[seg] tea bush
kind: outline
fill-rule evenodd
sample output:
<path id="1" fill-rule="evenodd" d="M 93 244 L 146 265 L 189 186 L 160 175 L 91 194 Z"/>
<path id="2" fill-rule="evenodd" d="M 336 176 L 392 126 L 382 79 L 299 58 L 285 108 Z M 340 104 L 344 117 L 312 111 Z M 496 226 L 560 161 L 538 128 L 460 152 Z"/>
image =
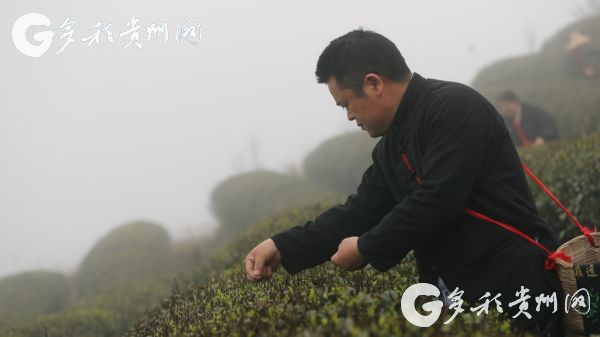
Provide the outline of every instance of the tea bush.
<path id="1" fill-rule="evenodd" d="M 372 162 L 371 155 L 372 149 L 378 141 L 369 136 L 363 131 L 345 133 L 331 138 L 319 145 L 307 155 L 304 161 L 304 172 L 307 177 L 318 185 L 325 188 L 344 194 L 354 193 L 361 180 L 363 173 Z"/>
<path id="2" fill-rule="evenodd" d="M 65 336 L 115 337 L 120 336 L 149 309 L 159 304 L 161 300 L 170 295 L 173 282 L 177 271 L 183 269 L 184 265 L 175 259 L 172 250 L 172 243 L 166 231 L 158 224 L 142 221 L 134 221 L 121 226 L 110 232 L 93 247 L 82 262 L 79 269 L 59 297 L 63 304 L 60 308 L 37 315 L 0 332 L 1 337 L 7 335 L 12 337 Z M 12 287 L 14 291 L 19 290 L 13 297 L 21 298 L 29 310 L 42 310 L 48 305 L 41 302 L 49 296 L 41 297 L 34 303 L 25 300 L 52 290 L 49 283 L 43 284 L 37 282 L 37 286 L 47 288 L 35 289 L 31 287 L 25 289 Z M 1 302 L 3 308 L 8 311 L 20 309 L 19 303 Z"/>
<path id="3" fill-rule="evenodd" d="M 531 169 L 578 219 L 582 224 L 593 229 L 596 225 L 600 230 L 600 133 L 596 133 L 571 142 L 566 141 L 554 142 L 520 151 L 521 158 Z M 581 234 L 575 225 L 567 218 L 565 213 L 529 178 L 530 188 L 534 195 L 538 209 L 543 218 L 557 230 L 561 243 Z"/>
<path id="4" fill-rule="evenodd" d="M 173 271 L 172 267 L 175 262 L 169 235 L 164 228 L 155 223 L 143 221 L 134 221 L 123 225 L 110 232 L 93 247 L 83 260 L 75 277 L 75 284 L 78 298 L 85 298 L 105 289 L 109 289 L 116 285 L 129 284 L 139 280 L 145 282 L 152 279 L 170 286 Z"/>
<path id="5" fill-rule="evenodd" d="M 262 170 L 243 173 L 226 179 L 217 185 L 211 194 L 211 208 L 219 222 L 219 226 L 217 234 L 217 240 L 222 241 L 236 236 L 253 224 L 264 218 L 284 209 L 314 202 L 323 198 L 333 198 L 340 199 L 339 195 L 321 188 L 310 181 L 305 177 L 297 175 L 292 175 L 276 172 Z"/>
<path id="6" fill-rule="evenodd" d="M 66 300 L 70 291 L 68 280 L 66 276 L 56 272 L 42 271 L 33 271 L 31 272 L 25 272 L 6 277 L 0 280 L 0 330 L 35 318 L 42 315 L 58 312 L 66 305 Z"/>
<path id="7" fill-rule="evenodd" d="M 243 258 L 254 245 L 276 232 L 297 224 L 305 219 L 312 218 L 332 205 L 321 203 L 314 206 L 283 212 L 251 228 L 238 239 L 226 246 L 212 261 L 212 268 L 206 272 L 205 281 L 177 290 L 158 307 L 152 310 L 127 333 L 128 337 L 167 336 L 397 336 L 506 336 L 509 326 L 508 321 L 491 312 L 487 315 L 461 314 L 450 325 L 441 323 L 449 318 L 449 313 L 445 313 L 434 326 L 424 329 L 412 325 L 405 320 L 400 310 L 400 298 L 405 288 L 417 282 L 414 260 L 411 256 L 385 273 L 378 272 L 369 266 L 357 272 L 346 272 L 327 262 L 292 276 L 280 268 L 268 282 L 248 283 L 243 268 Z"/>
<path id="8" fill-rule="evenodd" d="M 69 309 L 59 313 L 42 316 L 26 324 L 21 325 L 17 328 L 2 332 L 2 337 L 105 337 L 120 336 L 117 326 L 118 314 L 103 309 L 89 308 L 84 309 L 79 308 L 77 309 Z"/>

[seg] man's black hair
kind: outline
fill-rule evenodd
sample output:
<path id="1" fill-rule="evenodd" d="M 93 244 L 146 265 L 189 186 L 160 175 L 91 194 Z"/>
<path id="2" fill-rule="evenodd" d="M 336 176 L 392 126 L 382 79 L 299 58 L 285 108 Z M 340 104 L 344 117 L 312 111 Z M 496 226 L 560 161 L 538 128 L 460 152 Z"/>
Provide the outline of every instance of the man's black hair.
<path id="1" fill-rule="evenodd" d="M 497 97 L 497 101 L 512 102 L 519 102 L 519 98 L 518 97 L 514 92 L 510 90 L 506 90 Z"/>
<path id="2" fill-rule="evenodd" d="M 315 73 L 318 83 L 327 83 L 332 75 L 341 89 L 351 89 L 356 95 L 362 95 L 363 78 L 368 73 L 375 73 L 390 80 L 399 82 L 409 77 L 410 70 L 400 52 L 394 43 L 379 33 L 359 28 L 337 38 L 331 41 L 329 45 L 325 48 L 319 57 Z"/>

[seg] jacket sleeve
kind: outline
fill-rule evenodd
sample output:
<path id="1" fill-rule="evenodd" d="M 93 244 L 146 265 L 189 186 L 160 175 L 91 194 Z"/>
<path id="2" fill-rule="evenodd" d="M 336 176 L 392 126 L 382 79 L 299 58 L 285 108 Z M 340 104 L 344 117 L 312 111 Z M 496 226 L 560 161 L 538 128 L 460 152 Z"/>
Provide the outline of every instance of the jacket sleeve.
<path id="1" fill-rule="evenodd" d="M 418 138 L 423 139 L 425 148 L 422 163 L 420 187 L 403 199 L 375 226 L 358 238 L 358 250 L 374 268 L 384 272 L 402 260 L 411 249 L 422 249 L 431 238 L 443 237 L 444 233 L 453 230 L 450 226 L 458 220 L 464 213 L 472 187 L 482 165 L 484 156 L 491 138 L 491 129 L 496 119 L 488 104 L 484 104 L 483 99 L 470 92 L 453 90 L 447 91 L 432 104 L 431 108 L 424 112 L 424 125 L 419 128 L 421 134 Z"/>
<path id="2" fill-rule="evenodd" d="M 336 205 L 317 216 L 314 220 L 308 221 L 303 225 L 298 225 L 276 234 L 271 237 L 278 249 L 282 258 L 281 265 L 289 274 L 294 274 L 304 269 L 313 267 L 330 260 L 331 256 L 336 252 L 340 243 L 344 238 L 352 236 L 359 236 L 375 225 L 388 213 L 395 203 L 394 197 L 388 187 L 376 161 L 376 151 L 380 143 L 378 143 L 372 151 L 373 162 L 362 175 L 362 179 L 357 189 L 356 193 L 349 195 L 344 203 Z"/>

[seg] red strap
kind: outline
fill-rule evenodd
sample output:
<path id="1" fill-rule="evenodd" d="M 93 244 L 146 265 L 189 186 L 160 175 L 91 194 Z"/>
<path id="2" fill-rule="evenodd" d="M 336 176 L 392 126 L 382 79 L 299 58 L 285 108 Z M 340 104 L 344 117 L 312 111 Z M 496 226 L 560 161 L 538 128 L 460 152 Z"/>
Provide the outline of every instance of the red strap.
<path id="1" fill-rule="evenodd" d="M 583 235 L 585 235 L 589 242 L 592 247 L 597 247 L 591 235 L 591 230 L 583 226 L 560 201 L 550 190 L 549 188 L 545 186 L 541 180 L 536 176 L 533 173 L 524 163 L 521 163 L 524 170 L 534 181 L 554 202 L 562 209 L 572 222 L 576 225 Z"/>
<path id="2" fill-rule="evenodd" d="M 416 173 L 414 169 L 410 163 L 408 159 L 408 157 L 406 153 L 402 153 L 402 155 L 401 156 L 404 163 L 407 167 L 409 171 L 412 175 L 414 175 L 416 180 L 419 185 L 421 184 L 421 179 Z"/>
<path id="3" fill-rule="evenodd" d="M 555 261 L 558 259 L 571 263 L 572 261 L 571 257 L 560 251 L 556 251 L 552 252 L 544 246 L 521 231 L 514 227 L 491 218 L 466 207 L 465 212 L 474 217 L 497 225 L 513 233 L 518 235 L 543 250 L 548 256 L 545 262 L 545 269 L 555 269 Z M 582 232 L 588 239 L 592 247 L 596 247 L 595 243 L 591 235 L 591 231 L 587 228 L 581 225 L 579 222 L 547 187 L 542 183 L 540 179 L 536 177 L 526 165 L 522 162 L 522 166 L 527 174 L 535 181 L 537 185 L 541 187 L 544 192 L 560 207 Z M 418 184 L 421 185 L 421 179 L 416 173 L 409 161 L 406 153 L 402 153 L 401 157 L 409 172 L 414 175 Z"/>
<path id="4" fill-rule="evenodd" d="M 571 257 L 562 252 L 558 251 L 552 252 L 544 246 L 519 230 L 511 226 L 506 224 L 490 218 L 482 214 L 470 209 L 466 208 L 465 211 L 468 214 L 474 217 L 497 225 L 507 230 L 520 236 L 531 243 L 535 245 L 544 251 L 548 256 L 545 262 L 545 268 L 549 270 L 555 268 L 555 260 L 560 259 L 565 261 L 569 263 L 572 261 Z"/>

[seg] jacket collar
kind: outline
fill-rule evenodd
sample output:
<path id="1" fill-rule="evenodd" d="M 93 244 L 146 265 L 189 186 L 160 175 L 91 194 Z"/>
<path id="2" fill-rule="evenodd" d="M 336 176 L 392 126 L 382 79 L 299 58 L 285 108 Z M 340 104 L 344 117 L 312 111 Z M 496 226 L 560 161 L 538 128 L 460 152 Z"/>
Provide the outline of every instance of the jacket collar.
<path id="1" fill-rule="evenodd" d="M 423 91 L 422 89 L 424 85 L 426 80 L 416 72 L 413 74 L 411 79 L 396 111 L 392 123 L 392 129 L 400 129 L 406 122 L 416 102 L 421 95 Z"/>

